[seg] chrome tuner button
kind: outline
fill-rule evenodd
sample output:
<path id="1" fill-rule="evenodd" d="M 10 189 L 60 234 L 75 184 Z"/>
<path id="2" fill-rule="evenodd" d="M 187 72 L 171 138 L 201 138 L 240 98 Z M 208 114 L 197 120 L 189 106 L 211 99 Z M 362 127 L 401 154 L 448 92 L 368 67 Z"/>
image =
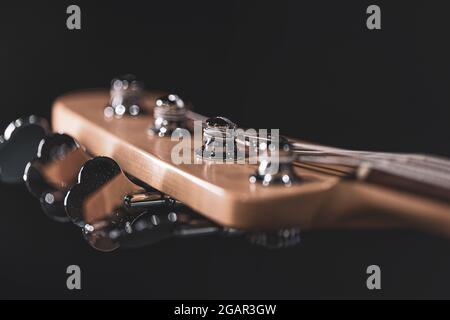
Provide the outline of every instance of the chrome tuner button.
<path id="1" fill-rule="evenodd" d="M 23 182 L 23 178 L 24 170 L 28 162 L 32 160 L 36 157 L 39 145 L 44 137 L 49 134 L 49 126 L 46 120 L 33 115 L 18 119 L 10 123 L 6 128 L 3 135 L 0 135 L 0 182 L 9 183 L 18 183 Z"/>
<path id="2" fill-rule="evenodd" d="M 133 183 L 124 173 L 119 166 L 113 159 L 105 157 L 96 157 L 86 162 L 80 170 L 78 177 L 78 183 L 73 186 L 66 195 L 64 202 L 64 206 L 68 216 L 74 224 L 82 228 L 84 237 L 93 248 L 102 251 L 113 251 L 124 244 L 133 245 L 148 243 L 153 243 L 171 236 L 174 227 L 180 218 L 171 213 L 181 208 L 181 204 L 175 200 L 154 190 L 147 190 Z M 107 203 L 103 200 L 107 198 Z"/>
<path id="3" fill-rule="evenodd" d="M 253 184 L 259 182 L 264 186 L 268 186 L 272 184 L 282 184 L 288 187 L 294 183 L 299 181 L 301 179 L 295 173 L 293 169 L 293 163 L 295 159 L 295 155 L 293 152 L 289 143 L 286 139 L 282 138 L 277 142 L 269 139 L 267 143 L 260 143 L 258 147 L 259 149 L 259 164 L 258 168 L 254 174 L 250 175 L 249 182 Z"/>
<path id="4" fill-rule="evenodd" d="M 110 92 L 110 102 L 104 109 L 104 114 L 106 118 L 113 118 L 111 117 L 121 118 L 126 115 L 133 116 L 137 116 L 143 112 L 142 102 L 143 98 L 143 84 L 137 80 L 133 75 L 126 75 L 112 80 Z"/>
<path id="5" fill-rule="evenodd" d="M 69 222 L 63 203 L 65 194 L 70 187 L 76 183 L 77 175 L 80 167 L 89 157 L 81 146 L 71 137 L 65 134 L 51 133 L 46 120 L 33 115 L 28 117 L 18 119 L 9 124 L 0 140 L 0 181 L 9 183 L 24 182 L 30 193 L 39 200 L 44 213 L 57 222 Z"/>
<path id="6" fill-rule="evenodd" d="M 301 241 L 301 236 L 299 228 L 291 228 L 287 229 L 281 229 L 274 232 L 268 232 L 254 233 L 249 235 L 249 239 L 251 243 L 271 249 L 280 249 L 292 247 L 298 245 Z"/>
<path id="7" fill-rule="evenodd" d="M 64 134 L 53 133 L 42 139 L 37 151 L 37 155 L 35 159 L 27 164 L 23 176 L 25 183 L 30 193 L 40 200 L 41 206 L 44 212 L 51 218 L 59 222 L 66 222 L 70 221 L 66 213 L 64 206 L 64 198 L 70 187 L 76 184 L 79 170 L 82 166 L 89 158 L 89 156 L 78 142 L 68 135 Z"/>
<path id="8" fill-rule="evenodd" d="M 202 147 L 196 150 L 197 157 L 208 160 L 224 161 L 225 160 L 236 160 L 239 158 L 237 145 L 236 142 L 236 124 L 224 117 L 214 117 L 206 120 L 206 125 L 203 130 L 203 143 Z"/>
<path id="9" fill-rule="evenodd" d="M 181 128 L 185 128 L 187 107 L 185 101 L 179 96 L 175 94 L 169 94 L 159 98 L 155 101 L 154 114 L 154 121 L 153 125 L 149 129 L 149 134 L 158 136 L 163 137 L 172 134 L 176 129 Z"/>
<path id="10" fill-rule="evenodd" d="M 115 250 L 121 247 L 136 247 L 153 244 L 172 237 L 186 237 L 219 234 L 229 235 L 233 233 L 215 224 L 209 220 L 199 215 L 178 201 L 155 190 L 146 189 L 133 183 L 124 173 L 119 166 L 113 159 L 105 157 L 98 157 L 87 161 L 80 170 L 78 184 L 74 185 L 66 195 L 64 204 L 67 214 L 75 224 L 81 227 L 84 238 L 94 248 L 100 251 L 107 252 Z"/>

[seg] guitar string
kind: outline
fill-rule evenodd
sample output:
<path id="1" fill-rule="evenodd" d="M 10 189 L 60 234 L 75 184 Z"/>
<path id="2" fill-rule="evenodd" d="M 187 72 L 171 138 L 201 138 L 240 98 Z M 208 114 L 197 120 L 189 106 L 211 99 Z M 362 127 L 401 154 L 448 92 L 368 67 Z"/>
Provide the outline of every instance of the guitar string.
<path id="1" fill-rule="evenodd" d="M 416 162 L 425 163 L 429 165 L 433 165 L 442 169 L 442 170 L 450 172 L 450 160 L 440 157 L 420 154 L 398 153 L 376 152 L 367 151 L 351 150 L 344 149 L 332 147 L 323 146 L 314 144 L 294 142 L 290 144 L 294 147 L 294 150 L 301 151 L 309 151 L 320 152 L 333 154 L 346 155 L 358 155 L 362 156 L 375 157 L 389 160 L 391 159 L 405 163 L 410 162 Z"/>
<path id="2" fill-rule="evenodd" d="M 310 156 L 300 156 L 298 160 L 307 162 L 311 161 L 326 164 L 334 164 L 337 162 L 355 167 L 359 167 L 364 163 L 368 164 L 369 168 L 378 170 L 397 176 L 410 179 L 421 182 L 438 186 L 446 189 L 450 188 L 450 176 L 441 175 L 440 173 L 427 168 L 413 167 L 409 167 L 401 164 L 393 163 L 370 162 L 353 158 L 338 158 L 331 156 L 318 159 L 315 156 L 312 160 Z"/>
<path id="3" fill-rule="evenodd" d="M 329 153 L 343 155 L 357 155 L 378 158 L 382 160 L 393 160 L 402 162 L 406 164 L 409 162 L 418 162 L 421 164 L 434 165 L 438 168 L 450 173 L 450 160 L 433 156 L 417 154 L 401 153 L 375 152 L 369 151 L 351 150 L 333 147 L 322 146 L 317 144 L 309 143 L 290 142 L 290 144 L 296 153 L 305 153 L 321 155 L 326 155 Z M 192 111 L 188 111 L 187 117 L 194 121 L 202 121 L 204 124 L 207 119 L 208 118 Z M 258 137 L 244 132 L 244 138 L 253 139 L 257 139 Z M 266 139 L 270 141 L 270 138 Z"/>
<path id="4" fill-rule="evenodd" d="M 372 168 L 397 176 L 438 186 L 450 189 L 450 160 L 445 159 L 440 157 L 420 154 L 400 153 L 378 152 L 354 150 L 322 146 L 317 144 L 294 142 L 290 141 L 293 152 L 297 154 L 297 161 L 308 161 L 310 163 L 336 165 L 343 165 L 347 166 L 358 167 L 365 163 L 369 163 Z M 192 111 L 188 111 L 187 116 L 191 121 L 201 121 L 203 125 L 208 118 Z M 257 139 L 258 137 L 244 132 L 244 138 L 249 139 Z M 317 168 L 323 170 L 323 167 Z M 333 157 L 328 156 L 333 155 Z"/>
<path id="5" fill-rule="evenodd" d="M 448 161 L 444 159 L 432 156 L 428 156 L 416 154 L 403 154 L 387 153 L 367 152 L 347 150 L 325 147 L 321 148 L 322 154 L 317 154 L 317 150 L 313 154 L 303 151 L 299 151 L 299 156 L 309 156 L 313 162 L 313 157 L 318 158 L 315 160 L 329 156 L 334 156 L 328 159 L 329 162 L 333 162 L 337 164 L 348 164 L 345 158 L 349 158 L 357 159 L 360 163 L 365 161 L 376 165 L 381 168 L 384 168 L 389 165 L 394 165 L 419 171 L 425 170 L 431 174 L 436 175 L 442 178 L 450 180 L 450 166 Z"/>

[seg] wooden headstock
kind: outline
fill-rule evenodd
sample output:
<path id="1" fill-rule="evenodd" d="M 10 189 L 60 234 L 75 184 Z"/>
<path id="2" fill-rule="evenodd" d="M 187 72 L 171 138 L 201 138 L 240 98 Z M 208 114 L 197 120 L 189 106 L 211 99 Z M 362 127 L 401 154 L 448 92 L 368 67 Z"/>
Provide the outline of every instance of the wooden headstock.
<path id="1" fill-rule="evenodd" d="M 104 110 L 110 99 L 108 90 L 90 90 L 64 95 L 55 101 L 52 113 L 53 130 L 66 133 L 77 139 L 93 156 L 107 156 L 113 158 L 125 172 L 158 190 L 178 200 L 218 224 L 229 227 L 247 230 L 272 230 L 294 226 L 302 229 L 354 227 L 413 227 L 450 236 L 450 205 L 446 199 L 439 199 L 381 184 L 369 183 L 355 179 L 355 170 L 350 166 L 331 164 L 314 164 L 310 162 L 296 162 L 293 169 L 300 180 L 288 186 L 281 184 L 262 185 L 249 183 L 249 178 L 258 167 L 253 164 L 220 164 L 210 160 L 196 163 L 193 157 L 193 164 L 174 164 L 171 158 L 171 150 L 179 141 L 172 141 L 170 136 L 149 135 L 149 129 L 154 122 L 153 111 L 162 92 L 145 92 L 142 107 L 146 111 L 137 116 L 105 117 Z M 201 145 L 203 141 L 192 141 L 192 151 L 195 155 L 195 145 Z M 308 143 L 293 139 L 292 142 L 304 145 Z"/>

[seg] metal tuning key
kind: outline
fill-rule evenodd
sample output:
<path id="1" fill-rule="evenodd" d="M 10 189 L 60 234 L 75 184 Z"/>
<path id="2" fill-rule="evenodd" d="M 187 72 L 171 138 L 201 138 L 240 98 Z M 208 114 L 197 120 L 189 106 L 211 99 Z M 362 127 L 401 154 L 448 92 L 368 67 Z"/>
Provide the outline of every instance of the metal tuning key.
<path id="1" fill-rule="evenodd" d="M 37 157 L 32 161 L 28 163 L 23 176 L 27 187 L 31 194 L 40 200 L 40 203 L 43 210 L 49 217 L 59 222 L 68 222 L 69 220 L 65 212 L 64 205 L 64 197 L 69 188 L 77 183 L 77 175 L 82 165 L 90 158 L 83 148 L 71 137 L 65 134 L 51 134 L 41 140 L 37 152 Z"/>
<path id="2" fill-rule="evenodd" d="M 268 186 L 272 184 L 282 184 L 286 186 L 291 186 L 292 184 L 301 180 L 301 178 L 296 175 L 293 169 L 293 163 L 295 159 L 295 155 L 287 139 L 281 138 L 279 139 L 268 139 L 267 142 L 259 143 L 258 147 L 259 149 L 259 166 L 255 173 L 249 177 L 249 181 L 253 184 L 259 182 L 264 186 Z"/>
<path id="3" fill-rule="evenodd" d="M 104 109 L 104 113 L 105 117 L 110 118 L 114 117 L 121 118 L 126 115 L 133 116 L 137 116 L 143 112 L 143 84 L 136 80 L 135 76 L 131 75 L 124 75 L 126 76 L 119 77 L 112 80 L 110 92 L 110 102 Z"/>
<path id="4" fill-rule="evenodd" d="M 236 143 L 236 130 L 237 126 L 230 120 L 224 117 L 214 117 L 206 120 L 206 125 L 203 130 L 203 146 L 196 150 L 197 157 L 207 160 L 224 161 L 233 161 L 242 157 L 238 152 L 238 147 Z"/>
<path id="5" fill-rule="evenodd" d="M 2 182 L 15 183 L 24 181 L 30 193 L 40 200 L 41 207 L 46 214 L 53 219 L 60 222 L 69 222 L 63 204 L 65 193 L 69 187 L 76 183 L 76 176 L 81 166 L 89 157 L 76 141 L 68 135 L 50 133 L 48 124 L 46 120 L 35 116 L 30 116 L 13 121 L 6 129 L 4 135 L 0 137 L 0 176 Z"/>
<path id="6" fill-rule="evenodd" d="M 197 215 L 177 201 L 163 194 L 148 187 L 143 187 L 131 182 L 114 160 L 106 157 L 97 157 L 86 162 L 80 171 L 78 183 L 67 194 L 65 200 L 66 211 L 71 220 L 82 229 L 84 235 L 89 244 L 95 249 L 106 252 L 115 250 L 120 246 L 138 246 L 151 244 L 173 236 L 186 236 L 226 232 L 224 228 L 216 226 Z"/>
<path id="7" fill-rule="evenodd" d="M 155 101 L 154 114 L 154 122 L 148 131 L 150 135 L 156 135 L 160 137 L 168 136 L 177 129 L 186 127 L 186 120 L 187 106 L 184 100 L 175 94 L 169 94 L 159 98 Z"/>
<path id="8" fill-rule="evenodd" d="M 186 208 L 179 208 L 175 210 L 160 205 L 157 209 L 144 211 L 138 216 L 122 224 L 114 224 L 107 221 L 100 223 L 95 226 L 87 225 L 84 230 L 84 235 L 89 244 L 96 249 L 107 252 L 112 251 L 120 247 L 125 248 L 131 248 L 151 245 L 170 238 L 181 238 L 214 235 L 229 235 L 240 234 L 238 230 L 224 228 L 214 224 L 203 218 Z"/>
<path id="9" fill-rule="evenodd" d="M 0 181 L 7 183 L 19 183 L 23 181 L 24 170 L 28 162 L 35 157 L 40 142 L 49 133 L 49 127 L 46 120 L 36 116 L 33 115 L 18 119 L 10 123 L 5 130 L 4 134 L 0 138 Z"/>

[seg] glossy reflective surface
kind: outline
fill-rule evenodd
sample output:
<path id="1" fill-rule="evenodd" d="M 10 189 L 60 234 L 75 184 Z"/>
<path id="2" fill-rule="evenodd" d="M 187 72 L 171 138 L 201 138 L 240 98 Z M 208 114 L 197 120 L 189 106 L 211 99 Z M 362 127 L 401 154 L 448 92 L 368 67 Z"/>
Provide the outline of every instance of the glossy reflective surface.
<path id="1" fill-rule="evenodd" d="M 93 225 L 107 221 L 110 224 L 120 224 L 126 221 L 130 222 L 130 217 L 135 214 L 134 209 L 125 208 L 124 199 L 131 194 L 140 193 L 145 193 L 144 189 L 131 182 L 124 174 L 119 166 L 113 159 L 106 157 L 97 157 L 86 162 L 81 169 L 78 178 L 78 183 L 71 188 L 65 199 L 66 212 L 73 222 L 81 227 L 85 227 L 86 224 Z M 143 209 L 140 207 L 137 211 L 142 213 Z"/>
<path id="2" fill-rule="evenodd" d="M 39 144 L 48 132 L 48 124 L 44 119 L 34 116 L 19 119 L 11 123 L 6 129 L 4 134 L 0 139 L 0 181 L 7 183 L 19 183 L 23 181 L 24 169 L 29 161 L 36 157 Z"/>
<path id="3" fill-rule="evenodd" d="M 186 114 L 187 110 L 185 102 L 182 98 L 175 94 L 170 94 L 157 98 L 155 102 L 154 113 L 153 115 L 154 119 L 153 125 L 149 129 L 149 135 L 155 135 L 159 137 L 170 136 L 177 128 L 186 128 Z"/>
<path id="4" fill-rule="evenodd" d="M 89 158 L 87 154 L 75 140 L 69 136 L 64 134 L 51 134 L 43 139 L 39 146 L 36 159 L 29 163 L 25 169 L 24 178 L 27 188 L 34 196 L 38 198 L 45 213 L 55 220 L 62 222 L 70 221 L 65 212 L 63 203 L 66 192 L 70 187 L 76 183 L 78 174 L 81 167 Z"/>
<path id="5" fill-rule="evenodd" d="M 79 183 L 72 187 L 65 199 L 65 207 L 68 215 L 74 223 L 82 228 L 83 235 L 88 243 L 95 249 L 106 252 L 113 251 L 120 246 L 127 247 L 136 247 L 152 244 L 173 236 L 188 236 L 208 234 L 218 232 L 219 228 L 173 199 L 156 191 L 143 189 L 129 180 L 115 161 L 106 157 L 98 157 L 87 161 L 80 171 Z"/>

